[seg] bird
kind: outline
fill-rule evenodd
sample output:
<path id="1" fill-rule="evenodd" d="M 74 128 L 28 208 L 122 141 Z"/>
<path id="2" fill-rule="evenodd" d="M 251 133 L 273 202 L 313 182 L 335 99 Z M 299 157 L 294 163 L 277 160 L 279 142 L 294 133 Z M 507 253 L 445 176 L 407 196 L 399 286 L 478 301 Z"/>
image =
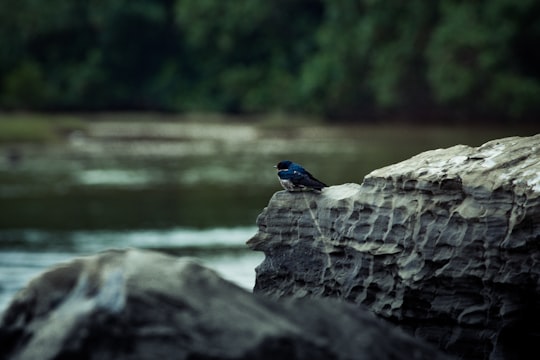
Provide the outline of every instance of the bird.
<path id="1" fill-rule="evenodd" d="M 289 160 L 282 160 L 275 167 L 277 170 L 280 183 L 284 189 L 291 192 L 307 190 L 312 190 L 321 191 L 327 185 L 318 180 L 300 165 Z"/>

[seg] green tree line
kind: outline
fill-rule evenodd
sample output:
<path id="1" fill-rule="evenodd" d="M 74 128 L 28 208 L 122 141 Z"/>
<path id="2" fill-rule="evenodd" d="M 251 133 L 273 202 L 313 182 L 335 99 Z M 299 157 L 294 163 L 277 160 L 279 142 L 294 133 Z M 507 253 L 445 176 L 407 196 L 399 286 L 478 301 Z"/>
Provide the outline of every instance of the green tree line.
<path id="1" fill-rule="evenodd" d="M 313 114 L 331 118 L 365 119 L 375 117 L 441 118 L 535 120 L 540 110 L 540 3 L 536 0 L 411 0 L 405 1 L 355 0 L 1 0 L 0 9 L 0 108 L 50 111 L 147 110 L 180 112 L 201 111 L 236 113 L 288 112 Z"/>

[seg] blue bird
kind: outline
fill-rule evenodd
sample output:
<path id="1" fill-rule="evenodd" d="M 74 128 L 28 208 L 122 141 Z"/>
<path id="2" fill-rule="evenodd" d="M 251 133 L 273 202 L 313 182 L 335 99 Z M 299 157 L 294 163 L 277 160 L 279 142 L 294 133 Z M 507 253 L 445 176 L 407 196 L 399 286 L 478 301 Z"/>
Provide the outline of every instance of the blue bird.
<path id="1" fill-rule="evenodd" d="M 293 192 L 293 191 L 314 190 L 321 191 L 321 189 L 328 186 L 314 177 L 300 165 L 288 160 L 278 162 L 280 163 L 273 167 L 277 168 L 279 180 L 284 189 Z"/>

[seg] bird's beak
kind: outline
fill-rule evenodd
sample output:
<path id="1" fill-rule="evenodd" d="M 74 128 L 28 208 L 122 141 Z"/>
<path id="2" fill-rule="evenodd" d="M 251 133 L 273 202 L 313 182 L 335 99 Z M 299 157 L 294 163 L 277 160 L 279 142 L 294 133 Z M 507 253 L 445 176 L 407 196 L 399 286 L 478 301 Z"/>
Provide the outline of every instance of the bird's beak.
<path id="1" fill-rule="evenodd" d="M 277 169 L 277 165 L 272 166 Z"/>

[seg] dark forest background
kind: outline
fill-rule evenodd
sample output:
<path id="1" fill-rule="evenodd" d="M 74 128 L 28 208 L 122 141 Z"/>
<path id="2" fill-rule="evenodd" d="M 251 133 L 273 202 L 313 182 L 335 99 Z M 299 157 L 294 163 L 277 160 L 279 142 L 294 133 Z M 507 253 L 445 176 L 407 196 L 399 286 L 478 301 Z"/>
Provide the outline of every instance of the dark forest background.
<path id="1" fill-rule="evenodd" d="M 79 111 L 143 110 L 173 112 L 216 112 L 236 114 L 250 114 L 276 112 L 307 114 L 333 119 L 353 119 L 358 121 L 376 118 L 426 120 L 457 120 L 476 122 L 500 120 L 513 123 L 536 121 L 540 110 L 540 2 L 536 0 L 479 0 L 475 1 L 441 0 L 376 1 L 325 0 L 1 0 L 0 8 L 0 110 Z"/>

